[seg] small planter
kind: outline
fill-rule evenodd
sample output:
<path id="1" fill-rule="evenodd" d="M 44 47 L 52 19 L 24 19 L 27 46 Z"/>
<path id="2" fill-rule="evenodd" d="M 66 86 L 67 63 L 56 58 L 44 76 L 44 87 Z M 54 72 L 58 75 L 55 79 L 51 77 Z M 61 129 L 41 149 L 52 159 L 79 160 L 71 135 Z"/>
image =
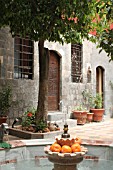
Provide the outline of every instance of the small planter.
<path id="1" fill-rule="evenodd" d="M 97 122 L 101 122 L 103 118 L 103 116 L 105 109 L 91 109 L 91 112 L 94 113 L 93 117 L 93 121 Z"/>
<path id="2" fill-rule="evenodd" d="M 87 115 L 87 111 L 81 111 L 75 110 L 77 111 L 73 111 L 73 118 L 76 119 L 77 119 L 77 125 L 84 125 L 86 123 Z"/>
<path id="3" fill-rule="evenodd" d="M 93 121 L 93 117 L 94 113 L 89 113 L 88 111 L 87 116 L 87 122 L 89 123 Z"/>
<path id="4" fill-rule="evenodd" d="M 27 139 L 46 139 L 53 138 L 57 136 L 62 134 L 63 131 L 62 130 L 54 131 L 44 133 L 40 133 L 36 132 L 38 133 L 34 132 L 36 133 L 33 132 L 21 130 L 22 129 L 9 128 L 9 135 L 15 136 L 20 138 Z"/>

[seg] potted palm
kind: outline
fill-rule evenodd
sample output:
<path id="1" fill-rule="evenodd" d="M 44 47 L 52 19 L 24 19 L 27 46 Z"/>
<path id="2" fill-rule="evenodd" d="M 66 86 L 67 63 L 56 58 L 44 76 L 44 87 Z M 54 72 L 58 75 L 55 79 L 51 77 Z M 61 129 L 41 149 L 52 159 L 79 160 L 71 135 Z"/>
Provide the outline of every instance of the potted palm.
<path id="1" fill-rule="evenodd" d="M 94 101 L 94 98 L 91 93 L 90 91 L 84 90 L 82 93 L 83 98 L 83 102 L 87 109 L 88 110 L 89 110 L 87 113 L 87 121 L 86 119 L 87 123 L 89 123 L 93 121 L 93 114 L 94 113 L 90 112 L 90 108 L 93 108 L 94 104 L 93 99 Z"/>
<path id="2" fill-rule="evenodd" d="M 6 123 L 6 121 L 8 117 L 9 108 L 11 107 L 12 102 L 11 97 L 12 99 L 12 90 L 10 86 L 8 86 L 10 85 L 6 86 L 1 89 L 0 90 L 0 126 L 2 123 Z"/>
<path id="3" fill-rule="evenodd" d="M 104 112 L 105 110 L 106 109 L 102 108 L 103 104 L 102 99 L 102 95 L 98 93 L 95 94 L 97 95 L 92 98 L 93 101 L 93 105 L 95 107 L 90 109 L 90 111 L 95 114 L 93 116 L 93 121 L 99 122 L 102 121 Z"/>
<path id="4" fill-rule="evenodd" d="M 75 108 L 72 112 L 72 117 L 75 119 L 77 119 L 77 124 L 80 125 L 84 125 L 86 122 L 87 116 L 87 112 L 88 112 L 86 108 L 81 105 L 76 107 Z"/>

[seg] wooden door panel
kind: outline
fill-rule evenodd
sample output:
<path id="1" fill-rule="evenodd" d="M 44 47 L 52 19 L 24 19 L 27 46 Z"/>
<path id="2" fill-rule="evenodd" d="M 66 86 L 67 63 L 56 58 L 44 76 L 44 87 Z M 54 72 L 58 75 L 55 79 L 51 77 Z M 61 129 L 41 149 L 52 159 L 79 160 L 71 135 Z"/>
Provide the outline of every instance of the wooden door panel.
<path id="1" fill-rule="evenodd" d="M 49 111 L 54 111 L 59 109 L 58 106 L 57 102 L 58 104 L 58 99 L 57 98 L 52 96 L 48 96 L 48 99 L 49 103 L 48 101 Z"/>
<path id="2" fill-rule="evenodd" d="M 50 50 L 50 55 L 49 70 L 49 78 L 48 93 L 48 110 L 50 111 L 54 111 L 59 109 L 59 103 L 58 105 L 59 101 L 59 57 L 55 52 L 51 51 Z"/>

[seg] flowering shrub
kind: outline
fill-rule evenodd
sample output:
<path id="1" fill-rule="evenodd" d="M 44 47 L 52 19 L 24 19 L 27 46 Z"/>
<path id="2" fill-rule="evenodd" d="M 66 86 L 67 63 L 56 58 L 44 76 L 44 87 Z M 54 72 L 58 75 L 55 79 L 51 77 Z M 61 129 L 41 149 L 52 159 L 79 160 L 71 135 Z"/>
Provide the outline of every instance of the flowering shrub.
<path id="1" fill-rule="evenodd" d="M 31 108 L 33 109 L 30 109 L 24 112 L 23 116 L 21 117 L 22 121 L 21 123 L 22 127 L 22 130 L 27 131 L 34 132 L 32 133 L 38 132 L 40 133 L 53 131 L 55 130 L 59 130 L 59 129 L 58 125 L 52 123 L 48 123 L 42 120 L 36 121 L 35 118 L 36 109 L 35 108 Z"/>
<path id="2" fill-rule="evenodd" d="M 22 117 L 22 126 L 24 127 L 28 127 L 32 124 L 35 124 L 35 114 L 36 110 L 37 109 L 33 108 L 29 110 L 28 110 L 25 112 L 24 113 Z"/>
<path id="3" fill-rule="evenodd" d="M 36 110 L 37 109 L 34 108 L 30 109 L 24 112 L 23 116 L 22 117 L 22 124 L 21 122 L 22 126 L 22 129 L 25 130 L 35 132 L 40 132 L 38 131 L 42 132 L 43 132 L 43 131 L 47 126 L 47 124 L 42 120 L 36 123 L 35 118 L 35 114 Z"/>

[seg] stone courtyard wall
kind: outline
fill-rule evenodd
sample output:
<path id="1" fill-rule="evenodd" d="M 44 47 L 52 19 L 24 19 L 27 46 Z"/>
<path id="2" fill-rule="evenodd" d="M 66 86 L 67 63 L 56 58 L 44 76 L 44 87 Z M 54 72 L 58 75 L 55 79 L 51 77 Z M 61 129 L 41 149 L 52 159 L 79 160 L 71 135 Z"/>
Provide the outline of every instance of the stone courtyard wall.
<path id="1" fill-rule="evenodd" d="M 60 56 L 60 100 L 62 100 L 62 103 L 61 110 L 59 110 L 64 112 L 65 108 L 69 107 L 68 117 L 70 117 L 72 109 L 77 105 L 82 104 L 84 103 L 82 95 L 83 90 L 87 90 L 85 89 L 92 91 L 95 95 L 96 89 L 96 67 L 98 66 L 102 66 L 105 70 L 104 80 L 105 84 L 104 83 L 105 101 L 104 105 L 106 110 L 105 112 L 108 117 L 111 117 L 113 113 L 109 109 L 113 110 L 113 91 L 111 88 L 110 83 L 110 79 L 112 82 L 113 78 L 112 70 L 113 68 L 113 62 L 108 63 L 110 62 L 104 51 L 100 55 L 98 52 L 95 45 L 90 42 L 84 40 L 83 45 L 83 83 L 73 83 L 71 80 L 71 44 L 66 44 L 62 45 L 58 43 L 51 43 L 45 42 L 45 47 L 49 47 L 49 50 L 53 50 L 57 52 Z M 14 101 L 18 100 L 19 101 L 18 106 L 15 107 L 11 109 L 10 110 L 9 118 L 10 116 L 9 123 L 11 124 L 15 117 L 17 117 L 22 114 L 26 109 L 34 106 L 35 107 L 37 106 L 38 98 L 38 90 L 39 86 L 38 82 L 39 76 L 38 50 L 38 43 L 34 43 L 34 76 L 33 80 L 15 79 L 13 78 L 14 66 L 14 39 L 12 38 L 8 28 L 7 28 L 0 31 L 0 84 L 0 88 L 4 86 L 6 83 L 11 85 L 11 86 L 13 90 L 13 99 Z M 87 72 L 89 65 L 91 69 L 91 82 L 87 84 Z"/>
<path id="2" fill-rule="evenodd" d="M 99 48 L 98 50 L 94 44 L 92 44 L 93 52 L 91 56 L 91 65 L 93 72 L 93 84 L 94 88 L 93 86 L 94 90 L 96 86 L 96 68 L 97 66 L 101 66 L 105 71 L 104 72 L 104 88 L 103 86 L 104 90 L 104 101 L 105 113 L 107 117 L 113 117 L 113 89 L 111 88 L 110 81 L 113 83 L 113 61 L 109 62 L 109 58 L 103 50 L 99 55 Z"/>
<path id="3" fill-rule="evenodd" d="M 81 83 L 73 83 L 71 80 L 71 44 L 64 44 L 63 46 L 58 43 L 50 43 L 46 42 L 45 45 L 47 47 L 51 50 L 53 50 L 58 51 L 60 56 L 61 56 L 61 63 L 60 61 L 61 67 L 61 80 L 60 85 L 61 89 L 60 94 L 60 98 L 63 102 L 63 105 L 61 106 L 69 106 L 70 107 L 70 111 L 69 111 L 71 114 L 71 110 L 76 106 L 84 103 L 82 92 L 85 90 L 92 92 L 95 96 L 96 90 L 96 69 L 99 65 L 100 66 L 105 70 L 104 73 L 104 99 L 104 103 L 105 113 L 106 117 L 113 117 L 113 89 L 111 88 L 110 81 L 113 82 L 113 76 L 112 71 L 113 65 L 113 61 L 109 62 L 109 59 L 105 52 L 103 50 L 99 55 L 99 49 L 96 48 L 96 45 L 86 40 L 83 43 L 83 82 Z M 87 83 L 87 72 L 89 65 L 91 69 L 91 82 L 89 83 Z M 63 107 L 62 107 L 62 111 L 63 111 Z"/>
<path id="4" fill-rule="evenodd" d="M 62 111 L 65 112 L 67 107 L 68 107 L 69 111 L 68 117 L 70 117 L 71 113 L 73 109 L 74 108 L 78 105 L 83 104 L 84 100 L 83 99 L 82 92 L 85 90 L 91 90 L 92 92 L 92 83 L 87 83 L 87 65 L 86 61 L 88 62 L 90 62 L 90 56 L 92 52 L 92 48 L 88 48 L 91 50 L 89 51 L 85 51 L 85 50 L 83 47 L 83 54 L 84 52 L 83 59 L 83 83 L 73 83 L 71 80 L 71 44 L 66 44 L 62 45 L 58 43 L 50 43 L 46 42 L 45 45 L 45 47 L 49 48 L 49 50 L 59 51 L 58 52 L 61 57 L 60 66 L 60 74 L 61 79 L 60 84 L 60 100 L 62 100 Z M 84 60 L 84 57 L 87 57 L 85 62 Z M 84 45 L 82 46 L 84 47 Z"/>
<path id="5" fill-rule="evenodd" d="M 18 79 L 14 79 L 13 77 L 14 69 L 14 40 L 9 32 L 9 29 L 7 28 L 0 31 L 0 72 L 0 88 L 4 87 L 6 84 L 11 86 L 13 95 L 13 102 L 16 103 L 10 110 L 9 114 L 9 118 L 8 123 L 11 124 L 15 118 L 21 115 L 28 109 L 34 107 L 36 108 L 38 100 L 38 81 L 39 73 L 38 75 L 39 70 L 38 59 L 38 43 L 35 43 L 34 48 L 34 76 L 33 80 Z"/>

